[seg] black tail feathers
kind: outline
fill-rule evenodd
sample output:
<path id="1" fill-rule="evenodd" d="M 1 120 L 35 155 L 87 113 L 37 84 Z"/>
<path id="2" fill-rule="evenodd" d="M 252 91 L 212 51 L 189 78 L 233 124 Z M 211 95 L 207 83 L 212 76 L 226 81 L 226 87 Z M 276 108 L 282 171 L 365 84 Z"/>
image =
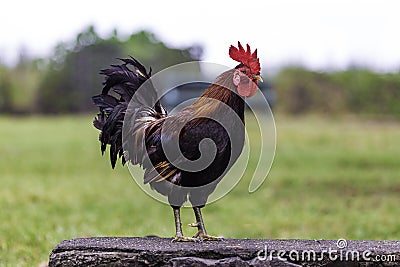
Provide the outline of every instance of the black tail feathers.
<path id="1" fill-rule="evenodd" d="M 104 155 L 107 145 L 110 145 L 110 159 L 113 169 L 118 158 L 122 158 L 122 164 L 125 164 L 126 161 L 123 154 L 122 141 L 122 130 L 125 113 L 129 103 L 138 88 L 150 78 L 151 74 L 151 68 L 148 73 L 144 66 L 137 60 L 132 57 L 128 59 L 120 59 L 124 63 L 120 65 L 111 65 L 111 67 L 100 71 L 100 74 L 105 75 L 104 87 L 101 94 L 92 97 L 93 102 L 100 110 L 97 116 L 94 120 L 93 125 L 101 131 L 99 139 L 101 143 L 101 150 Z M 159 105 L 158 100 L 154 107 L 157 111 Z M 155 96 L 155 91 L 153 90 Z M 111 88 L 112 90 L 110 95 Z"/>

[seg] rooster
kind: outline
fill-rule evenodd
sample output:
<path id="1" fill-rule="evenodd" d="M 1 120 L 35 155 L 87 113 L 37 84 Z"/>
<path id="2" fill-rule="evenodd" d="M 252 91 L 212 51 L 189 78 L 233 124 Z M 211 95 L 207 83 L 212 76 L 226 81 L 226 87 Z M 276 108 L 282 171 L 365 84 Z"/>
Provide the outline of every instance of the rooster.
<path id="1" fill-rule="evenodd" d="M 208 235 L 204 225 L 201 210 L 205 205 L 209 196 L 241 153 L 245 140 L 244 123 L 245 98 L 253 96 L 258 90 L 257 83 L 262 80 L 260 76 L 260 65 L 256 50 L 252 53 L 249 44 L 245 49 L 238 41 L 238 47 L 230 46 L 228 55 L 239 63 L 236 67 L 220 74 L 215 80 L 193 104 L 169 116 L 157 98 L 157 94 L 151 81 L 151 67 L 149 71 L 133 57 L 122 59 L 122 63 L 103 70 L 99 73 L 105 76 L 104 86 L 101 94 L 93 97 L 93 102 L 100 110 L 93 123 L 95 127 L 101 131 L 99 138 L 103 155 L 108 145 L 110 149 L 110 160 L 113 169 L 116 165 L 117 159 L 121 158 L 123 165 L 127 162 L 144 168 L 144 184 L 149 183 L 152 189 L 167 197 L 173 211 L 175 222 L 175 241 L 221 240 L 221 238 Z M 189 225 L 198 228 L 197 234 L 192 237 L 183 236 L 180 209 L 185 201 L 191 202 L 197 222 Z M 209 146 L 204 150 L 215 150 L 211 161 L 206 167 L 191 170 L 184 167 L 184 160 L 191 162 L 198 160 L 202 157 L 201 142 L 205 139 L 213 140 L 214 146 Z M 179 154 L 167 157 L 168 145 L 178 143 Z M 144 88 L 145 93 L 140 95 L 138 91 Z M 231 116 L 237 116 L 239 120 L 231 120 Z M 213 117 L 217 115 L 224 123 Z M 129 104 L 136 98 L 135 104 Z"/>

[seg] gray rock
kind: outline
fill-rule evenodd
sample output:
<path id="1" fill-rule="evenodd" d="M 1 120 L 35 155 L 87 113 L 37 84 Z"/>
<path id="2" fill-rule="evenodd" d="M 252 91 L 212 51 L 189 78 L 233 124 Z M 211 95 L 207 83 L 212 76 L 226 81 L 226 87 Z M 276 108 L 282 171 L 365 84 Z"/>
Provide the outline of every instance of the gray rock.
<path id="1" fill-rule="evenodd" d="M 336 240 L 279 240 L 257 239 L 226 239 L 222 241 L 214 241 L 194 243 L 189 242 L 175 243 L 169 238 L 147 237 L 142 238 L 114 237 L 99 237 L 95 238 L 81 238 L 63 241 L 55 247 L 51 253 L 49 267 L 62 266 L 190 266 L 253 266 L 257 267 L 266 266 L 280 267 L 295 266 L 400 266 L 400 241 L 367 241 L 355 240 L 347 241 L 344 247 L 338 249 Z M 388 260 L 382 261 L 376 261 L 384 257 Z"/>
<path id="2" fill-rule="evenodd" d="M 238 267 L 267 267 L 265 266 L 272 267 L 299 267 L 300 265 L 295 264 L 284 261 L 274 258 L 271 260 L 259 260 L 256 258 L 252 260 L 248 261 L 244 260 L 239 257 L 233 257 L 216 260 L 200 258 L 196 257 L 181 257 L 175 258 L 170 259 L 167 263 L 168 266 L 175 267 L 183 266 L 190 267 L 223 267 L 227 266 Z"/>

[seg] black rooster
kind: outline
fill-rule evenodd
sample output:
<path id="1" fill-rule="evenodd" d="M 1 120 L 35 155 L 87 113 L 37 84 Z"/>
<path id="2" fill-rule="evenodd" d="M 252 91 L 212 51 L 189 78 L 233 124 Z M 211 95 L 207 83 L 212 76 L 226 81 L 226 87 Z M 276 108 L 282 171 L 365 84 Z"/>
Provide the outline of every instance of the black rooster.
<path id="1" fill-rule="evenodd" d="M 93 103 L 101 109 L 94 121 L 94 126 L 101 131 L 100 138 L 102 154 L 110 144 L 110 158 L 113 169 L 118 158 L 122 158 L 122 164 L 128 162 L 141 165 L 145 171 L 143 183 L 150 183 L 151 188 L 166 196 L 174 212 L 176 232 L 174 241 L 220 240 L 220 238 L 207 235 L 200 210 L 206 203 L 209 195 L 214 191 L 215 187 L 239 156 L 244 145 L 244 112 L 245 106 L 244 97 L 250 97 L 257 92 L 257 83 L 260 79 L 260 66 L 256 49 L 252 54 L 248 45 L 246 51 L 238 42 L 238 48 L 231 46 L 229 50 L 230 57 L 241 63 L 234 68 L 219 75 L 195 103 L 172 115 L 168 115 L 157 99 L 157 94 L 151 82 L 151 68 L 149 72 L 134 58 L 122 59 L 123 63 L 101 71 L 105 78 L 104 87 L 101 94 L 93 97 Z M 198 233 L 192 238 L 183 235 L 180 218 L 180 208 L 187 199 L 192 204 L 197 222 L 190 225 L 198 227 Z M 196 168 L 186 167 L 202 158 L 202 152 L 207 151 L 214 151 L 208 166 Z M 201 140 L 210 139 L 214 144 L 206 143 L 201 149 Z M 231 120 L 236 116 L 239 120 Z"/>

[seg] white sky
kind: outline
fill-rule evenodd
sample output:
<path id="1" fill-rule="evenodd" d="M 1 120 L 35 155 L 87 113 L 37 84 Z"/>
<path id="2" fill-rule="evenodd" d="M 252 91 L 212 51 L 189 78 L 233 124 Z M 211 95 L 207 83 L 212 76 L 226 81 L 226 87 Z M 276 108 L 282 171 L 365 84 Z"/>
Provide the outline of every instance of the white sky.
<path id="1" fill-rule="evenodd" d="M 14 63 L 22 47 L 32 56 L 46 56 L 58 42 L 71 40 L 82 30 L 92 23 L 100 34 L 106 36 L 116 27 L 121 34 L 130 34 L 142 29 L 152 30 L 163 41 L 177 47 L 198 43 L 205 46 L 204 60 L 229 65 L 234 65 L 227 55 L 228 46 L 239 41 L 258 48 L 263 68 L 274 67 L 291 62 L 302 63 L 313 68 L 338 68 L 345 67 L 351 62 L 363 63 L 380 70 L 398 70 L 400 66 L 400 0 L 328 0 L 230 1 L 224 0 L 180 1 L 176 0 L 160 1 L 133 0 L 97 1 L 74 0 L 64 1 L 37 0 L 33 1 L 12 0 L 2 5 L 0 13 L 0 61 Z"/>

